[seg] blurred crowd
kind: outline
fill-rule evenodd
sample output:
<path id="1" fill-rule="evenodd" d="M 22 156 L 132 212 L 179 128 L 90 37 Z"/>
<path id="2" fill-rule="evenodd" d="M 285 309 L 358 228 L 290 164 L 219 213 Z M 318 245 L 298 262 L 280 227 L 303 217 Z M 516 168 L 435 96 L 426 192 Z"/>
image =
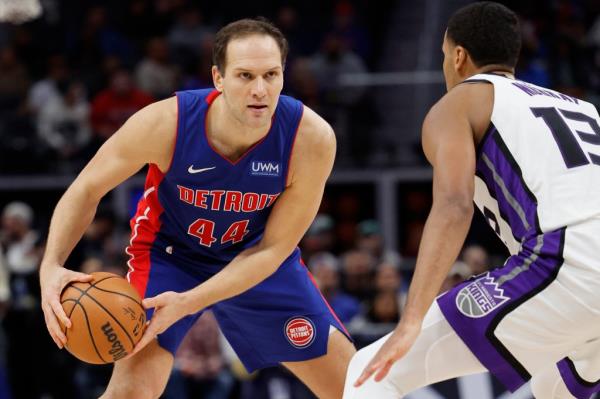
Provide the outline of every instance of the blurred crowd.
<path id="1" fill-rule="evenodd" d="M 17 201 L 5 205 L 0 215 L 0 398 L 96 398 L 103 390 L 110 375 L 110 366 L 91 366 L 80 362 L 64 351 L 57 350 L 47 333 L 39 303 L 38 270 L 44 247 L 44 234 L 36 227 L 35 212 L 27 203 Z M 415 257 L 407 257 L 388 249 L 378 223 L 373 218 L 352 223 L 326 213 L 319 213 L 300 244 L 307 267 L 330 306 L 345 325 L 359 348 L 392 331 L 401 317 Z M 215 319 L 209 310 L 201 317 L 185 339 L 176 356 L 174 369 L 164 398 L 184 398 L 188 397 L 253 399 L 260 398 L 312 398 L 306 388 L 281 367 L 248 374 L 220 333 Z M 122 275 L 126 274 L 126 260 L 123 249 L 129 238 L 127 228 L 107 209 L 102 206 L 65 266 L 82 272 L 107 271 Z M 491 264 L 488 252 L 481 245 L 467 245 L 441 288 L 445 290 L 471 276 L 485 272 Z"/>
<path id="2" fill-rule="evenodd" d="M 347 72 L 367 72 L 369 60 L 376 60 L 380 20 L 386 17 L 383 9 L 367 9 L 365 2 L 345 0 L 321 4 L 309 1 L 297 4 L 268 1 L 252 6 L 227 7 L 217 2 L 200 2 L 188 0 L 168 0 L 92 1 L 64 2 L 56 0 L 43 0 L 44 12 L 41 18 L 23 25 L 0 24 L 0 170 L 7 173 L 75 173 L 103 142 L 108 138 L 136 111 L 152 102 L 172 95 L 175 91 L 211 87 L 212 50 L 214 34 L 219 27 L 239 17 L 263 15 L 274 21 L 287 36 L 291 50 L 287 61 L 285 92 L 296 96 L 334 123 L 339 117 L 339 113 L 364 103 L 364 89 L 340 89 L 336 86 L 337 76 Z M 315 7 L 321 12 L 315 17 Z"/>

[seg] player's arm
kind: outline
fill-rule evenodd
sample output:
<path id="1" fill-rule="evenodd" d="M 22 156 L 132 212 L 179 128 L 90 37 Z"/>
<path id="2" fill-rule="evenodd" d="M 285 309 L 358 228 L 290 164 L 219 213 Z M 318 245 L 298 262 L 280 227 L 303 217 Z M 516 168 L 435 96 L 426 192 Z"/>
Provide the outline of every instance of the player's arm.
<path id="1" fill-rule="evenodd" d="M 431 305 L 457 256 L 465 240 L 473 214 L 474 175 L 475 169 L 475 148 L 471 123 L 469 119 L 469 103 L 464 97 L 464 89 L 457 87 L 440 100 L 430 111 L 425 119 L 422 130 L 422 142 L 425 154 L 433 168 L 433 203 L 423 231 L 414 274 L 409 290 L 406 306 L 399 324 L 357 381 L 357 387 L 376 372 L 375 380 L 379 381 L 385 376 L 394 362 L 399 359 L 409 350 L 420 331 L 422 322 L 427 311 Z"/>
<path id="2" fill-rule="evenodd" d="M 88 281 L 90 277 L 85 275 L 67 270 L 62 266 L 92 220 L 101 199 L 107 192 L 142 168 L 147 163 L 155 163 L 163 170 L 167 168 L 173 151 L 177 114 L 176 100 L 174 97 L 157 103 L 152 104 L 133 115 L 112 137 L 107 140 L 74 181 L 59 201 L 52 216 L 46 248 L 40 269 L 40 282 L 42 290 L 42 306 L 50 333 L 59 347 L 66 342 L 66 338 L 59 328 L 56 317 L 58 316 L 65 325 L 71 325 L 59 302 L 59 293 L 70 280 Z"/>
<path id="3" fill-rule="evenodd" d="M 255 286 L 275 272 L 282 263 L 293 251 L 315 217 L 320 205 L 326 181 L 331 171 L 334 161 L 336 146 L 333 130 L 324 120 L 311 110 L 305 107 L 292 154 L 288 186 L 278 198 L 268 219 L 262 240 L 255 246 L 244 251 L 234 258 L 225 268 L 208 280 L 191 290 L 180 294 L 169 292 L 144 300 L 144 306 L 156 308 L 153 318 L 134 353 L 140 350 L 152 339 L 181 317 L 201 310 L 215 303 L 239 294 Z"/>

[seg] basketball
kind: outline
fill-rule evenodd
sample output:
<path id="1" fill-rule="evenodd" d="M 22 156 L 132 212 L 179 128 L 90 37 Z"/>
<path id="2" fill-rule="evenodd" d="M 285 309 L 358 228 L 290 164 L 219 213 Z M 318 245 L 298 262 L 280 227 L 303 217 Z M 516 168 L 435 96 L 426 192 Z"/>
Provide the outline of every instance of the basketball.
<path id="1" fill-rule="evenodd" d="M 61 303 L 66 314 L 70 318 L 72 325 L 69 329 L 61 325 L 67 338 L 66 348 L 72 355 L 85 362 L 93 364 L 106 364 L 114 362 L 128 355 L 141 338 L 146 320 L 145 312 L 139 295 L 126 279 L 115 274 L 103 272 L 90 273 L 94 278 L 90 283 L 74 282 L 66 286 L 61 295 Z"/>

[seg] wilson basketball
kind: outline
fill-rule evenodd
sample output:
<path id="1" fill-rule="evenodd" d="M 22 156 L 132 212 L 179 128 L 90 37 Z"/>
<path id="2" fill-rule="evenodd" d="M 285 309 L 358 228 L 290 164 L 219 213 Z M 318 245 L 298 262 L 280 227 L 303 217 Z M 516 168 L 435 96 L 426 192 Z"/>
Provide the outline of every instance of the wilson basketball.
<path id="1" fill-rule="evenodd" d="M 85 362 L 95 364 L 105 364 L 114 362 L 128 355 L 141 338 L 146 320 L 146 315 L 137 291 L 129 284 L 127 280 L 115 274 L 103 272 L 91 273 L 94 278 L 90 283 L 74 282 L 66 286 L 61 295 L 61 303 L 72 324 L 71 328 L 62 327 L 67 338 L 66 349 L 77 358 Z"/>

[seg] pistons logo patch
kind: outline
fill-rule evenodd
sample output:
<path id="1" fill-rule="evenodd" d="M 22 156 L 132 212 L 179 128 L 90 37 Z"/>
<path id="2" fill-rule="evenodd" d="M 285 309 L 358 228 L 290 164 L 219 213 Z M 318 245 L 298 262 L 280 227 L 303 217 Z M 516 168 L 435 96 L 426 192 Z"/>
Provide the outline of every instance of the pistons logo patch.
<path id="1" fill-rule="evenodd" d="M 284 333 L 290 344 L 299 349 L 305 348 L 311 345 L 315 338 L 316 334 L 316 330 L 313 322 L 309 318 L 297 316 L 290 319 L 286 322 L 284 329 Z"/>

